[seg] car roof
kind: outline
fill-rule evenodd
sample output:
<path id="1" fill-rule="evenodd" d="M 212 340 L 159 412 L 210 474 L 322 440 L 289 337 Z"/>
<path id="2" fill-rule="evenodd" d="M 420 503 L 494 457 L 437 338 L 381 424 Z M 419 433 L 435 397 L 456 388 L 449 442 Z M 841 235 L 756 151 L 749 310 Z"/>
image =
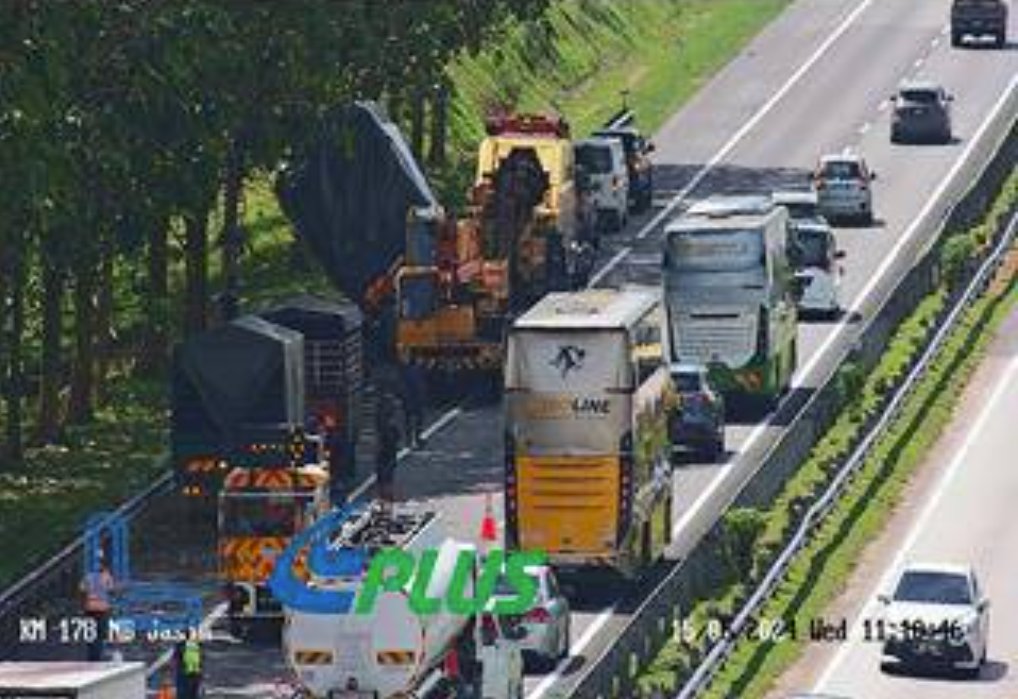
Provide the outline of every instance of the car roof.
<path id="1" fill-rule="evenodd" d="M 899 85 L 899 92 L 908 90 L 925 91 L 938 91 L 942 89 L 941 85 L 931 80 L 918 80 L 915 79 L 902 81 Z"/>
<path id="2" fill-rule="evenodd" d="M 862 156 L 857 153 L 851 152 L 844 152 L 840 153 L 834 153 L 823 155 L 820 159 L 821 166 L 822 165 L 835 162 L 847 162 L 862 163 L 864 160 Z"/>
<path id="3" fill-rule="evenodd" d="M 703 365 L 690 362 L 679 362 L 671 365 L 670 370 L 674 372 L 703 373 L 707 371 L 706 367 Z"/>
<path id="4" fill-rule="evenodd" d="M 954 574 L 965 576 L 970 575 L 973 571 L 971 566 L 963 564 L 949 563 L 919 562 L 910 562 L 905 565 L 901 574 L 908 572 L 928 572 Z"/>
<path id="5" fill-rule="evenodd" d="M 810 203 L 814 204 L 818 202 L 818 198 L 817 193 L 813 190 L 780 190 L 772 192 L 771 198 L 775 203 L 779 205 L 787 203 Z"/>
<path id="6" fill-rule="evenodd" d="M 715 194 L 694 203 L 684 213 L 691 216 L 740 215 L 767 214 L 775 205 L 769 196 L 758 194 L 731 194 L 727 195 Z"/>
<path id="7" fill-rule="evenodd" d="M 593 136 L 575 142 L 575 147 L 584 146 L 591 146 L 622 149 L 622 143 L 618 138 L 609 136 Z"/>

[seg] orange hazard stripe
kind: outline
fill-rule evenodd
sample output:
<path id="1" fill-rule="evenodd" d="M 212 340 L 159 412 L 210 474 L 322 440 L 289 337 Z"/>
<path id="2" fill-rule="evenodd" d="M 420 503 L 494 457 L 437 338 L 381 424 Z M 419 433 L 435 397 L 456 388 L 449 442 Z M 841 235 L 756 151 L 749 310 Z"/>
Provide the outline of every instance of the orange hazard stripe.
<path id="1" fill-rule="evenodd" d="M 390 650 L 386 651 L 380 651 L 376 653 L 376 659 L 379 665 L 403 665 L 414 664 L 416 657 L 416 652 L 412 650 Z"/>
<path id="2" fill-rule="evenodd" d="M 294 660 L 296 664 L 303 665 L 321 665 L 332 664 L 333 660 L 333 655 L 331 651 L 313 650 L 297 650 L 294 654 Z"/>

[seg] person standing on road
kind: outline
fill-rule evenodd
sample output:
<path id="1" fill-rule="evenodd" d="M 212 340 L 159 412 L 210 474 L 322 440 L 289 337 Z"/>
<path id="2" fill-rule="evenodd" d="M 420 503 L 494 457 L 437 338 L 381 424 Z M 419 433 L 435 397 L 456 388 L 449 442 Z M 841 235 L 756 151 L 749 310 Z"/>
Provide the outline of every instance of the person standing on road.
<path id="1" fill-rule="evenodd" d="M 421 433 L 423 428 L 424 414 L 424 407 L 426 399 L 426 379 L 424 371 L 418 364 L 408 363 L 401 367 L 402 378 L 401 376 L 402 400 L 404 413 L 406 434 L 409 445 L 413 447 L 421 446 L 424 440 Z"/>
<path id="2" fill-rule="evenodd" d="M 382 405 L 377 417 L 377 424 L 376 484 L 379 498 L 386 509 L 390 509 L 394 498 L 394 484 L 400 434 L 396 425 L 391 404 L 387 402 Z"/>
<path id="3" fill-rule="evenodd" d="M 100 558 L 99 571 L 87 573 L 84 577 L 80 587 L 84 614 L 93 620 L 96 632 L 94 639 L 88 644 L 88 657 L 89 662 L 97 662 L 102 660 L 105 644 L 109 631 L 109 622 L 111 611 L 111 596 L 116 585 L 105 558 Z"/>
<path id="4" fill-rule="evenodd" d="M 197 699 L 201 696 L 202 672 L 202 654 L 200 644 L 192 634 L 187 641 L 181 641 L 176 644 L 174 653 L 175 659 L 177 699 Z"/>

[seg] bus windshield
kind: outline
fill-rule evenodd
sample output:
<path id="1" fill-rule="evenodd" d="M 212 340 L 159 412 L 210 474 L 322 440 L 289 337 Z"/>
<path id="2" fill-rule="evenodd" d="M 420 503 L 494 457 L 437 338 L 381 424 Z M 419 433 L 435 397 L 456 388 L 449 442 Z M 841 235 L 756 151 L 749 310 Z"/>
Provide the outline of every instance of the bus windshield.
<path id="1" fill-rule="evenodd" d="M 686 272 L 739 272 L 765 269 L 765 254 L 762 231 L 756 230 L 708 230 L 673 231 L 668 237 L 665 266 L 671 271 Z"/>

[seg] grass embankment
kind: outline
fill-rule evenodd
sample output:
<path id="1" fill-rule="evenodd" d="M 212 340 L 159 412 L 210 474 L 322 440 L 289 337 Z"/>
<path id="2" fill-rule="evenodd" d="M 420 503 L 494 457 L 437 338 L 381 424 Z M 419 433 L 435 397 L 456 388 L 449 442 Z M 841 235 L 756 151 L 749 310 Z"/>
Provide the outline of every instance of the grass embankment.
<path id="1" fill-rule="evenodd" d="M 476 56 L 462 58 L 449 68 L 456 90 L 450 116 L 450 164 L 441 172 L 429 172 L 446 202 L 461 195 L 473 174 L 474 149 L 482 134 L 482 115 L 495 103 L 518 103 L 522 109 L 547 109 L 554 105 L 572 121 L 575 136 L 587 134 L 620 106 L 620 90 L 626 89 L 642 129 L 653 130 L 753 36 L 789 0 L 642 0 L 620 3 L 585 0 L 563 0 L 552 7 L 542 25 L 508 25 L 503 41 Z M 155 457 L 166 448 L 166 396 L 164 382 L 137 379 L 128 365 L 107 384 L 112 408 L 100 411 L 92 424 L 68 429 L 61 446 L 29 449 L 23 468 L 0 476 L 0 584 L 4 587 L 69 539 L 91 511 L 113 506 L 156 476 Z M 249 236 L 242 277 L 244 303 L 250 304 L 294 292 L 328 288 L 319 272 L 295 273 L 290 264 L 291 234 L 265 177 L 256 177 L 247 189 L 244 224 Z M 145 276 L 137 259 L 118 262 L 117 315 L 144 323 L 140 300 Z M 183 279 L 179 239 L 171 238 L 173 299 L 180 299 Z M 217 256 L 211 256 L 212 289 L 217 289 Z M 220 223 L 214 218 L 209 228 L 217 232 Z M 37 326 L 29 341 L 38 343 Z"/>
<path id="2" fill-rule="evenodd" d="M 908 480 L 949 423 L 963 391 L 1001 322 L 1018 305 L 1018 251 L 1013 251 L 987 293 L 966 311 L 926 374 L 891 425 L 879 441 L 822 526 L 792 564 L 778 590 L 759 612 L 757 618 L 795 622 L 798 639 L 744 641 L 734 652 L 705 696 L 753 698 L 763 696 L 779 674 L 803 652 L 808 619 L 824 617 L 823 611 L 840 592 L 866 546 L 886 525 Z M 863 379 L 851 364 L 843 368 L 839 377 L 844 395 L 854 397 L 771 508 L 757 516 L 766 523 L 757 541 L 752 579 L 756 581 L 794 523 L 790 513 L 803 510 L 824 489 L 831 475 L 861 433 L 862 426 L 877 410 L 882 396 L 892 389 L 926 345 L 934 322 L 947 300 L 947 289 L 939 288 L 900 326 L 875 370 Z M 734 582 L 718 599 L 702 602 L 690 615 L 686 627 L 699 632 L 695 640 L 677 634 L 641 678 L 643 686 L 675 688 L 676 674 L 692 664 L 693 655 L 704 651 L 703 632 L 708 620 L 735 613 L 746 595 L 743 586 Z M 942 253 L 945 283 L 961 284 L 959 272 L 988 242 L 988 231 L 1018 200 L 1018 176 L 1013 174 L 982 225 L 950 238 Z M 960 246 L 970 255 L 963 259 L 955 252 Z"/>

